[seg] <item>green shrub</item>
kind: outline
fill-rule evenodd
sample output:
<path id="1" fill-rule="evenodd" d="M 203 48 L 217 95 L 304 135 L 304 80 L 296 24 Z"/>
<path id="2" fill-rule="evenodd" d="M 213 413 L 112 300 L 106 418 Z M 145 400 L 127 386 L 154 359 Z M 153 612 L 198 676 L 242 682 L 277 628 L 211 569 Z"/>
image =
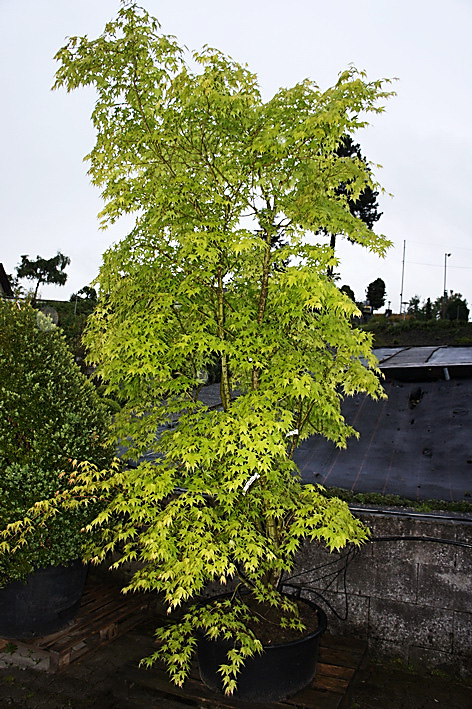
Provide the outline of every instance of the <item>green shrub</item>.
<path id="1" fill-rule="evenodd" d="M 0 530 L 4 530 L 8 524 L 20 520 L 35 503 L 52 497 L 67 486 L 76 461 L 87 460 L 99 466 L 109 465 L 113 452 L 106 442 L 108 415 L 92 385 L 78 369 L 59 329 L 29 305 L 0 301 Z M 14 579 L 23 578 L 34 569 L 64 563 L 80 557 L 84 536 L 79 531 L 97 512 L 96 505 L 92 504 L 80 510 L 61 511 L 45 523 L 37 524 L 29 534 L 25 545 L 15 545 L 14 538 L 3 545 L 0 560 L 0 586 Z"/>

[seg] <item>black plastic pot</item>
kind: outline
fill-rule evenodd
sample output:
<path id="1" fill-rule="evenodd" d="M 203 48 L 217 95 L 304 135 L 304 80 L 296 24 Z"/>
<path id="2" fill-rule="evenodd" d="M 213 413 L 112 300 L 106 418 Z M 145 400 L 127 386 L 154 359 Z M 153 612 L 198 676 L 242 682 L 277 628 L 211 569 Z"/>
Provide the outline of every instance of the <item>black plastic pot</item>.
<path id="1" fill-rule="evenodd" d="M 78 560 L 67 566 L 48 567 L 35 571 L 27 577 L 26 582 L 15 581 L 0 589 L 0 637 L 17 639 L 47 635 L 56 632 L 72 621 L 79 607 L 88 569 Z"/>
<path id="2" fill-rule="evenodd" d="M 315 675 L 320 637 L 326 628 L 327 622 L 326 614 L 320 607 L 306 599 L 299 599 L 316 611 L 318 619 L 318 627 L 311 633 L 296 640 L 284 643 L 264 646 L 264 652 L 247 659 L 244 666 L 237 677 L 237 688 L 232 697 L 237 700 L 251 702 L 269 702 L 282 701 L 294 695 L 310 684 Z M 227 663 L 227 653 L 234 645 L 230 641 L 209 639 L 200 635 L 197 640 L 197 653 L 201 680 L 206 686 L 217 693 L 223 693 L 221 674 L 217 671 L 221 665 Z"/>

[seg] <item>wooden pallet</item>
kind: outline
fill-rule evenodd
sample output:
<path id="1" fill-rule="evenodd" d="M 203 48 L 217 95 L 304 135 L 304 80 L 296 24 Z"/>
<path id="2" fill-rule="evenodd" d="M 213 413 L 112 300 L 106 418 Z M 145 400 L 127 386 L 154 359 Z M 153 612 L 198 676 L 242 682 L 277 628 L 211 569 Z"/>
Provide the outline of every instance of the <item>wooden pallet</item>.
<path id="1" fill-rule="evenodd" d="M 62 630 L 50 635 L 24 640 L 0 639 L 0 666 L 10 665 L 29 666 L 49 672 L 59 671 L 134 627 L 153 611 L 156 605 L 156 596 L 152 594 L 122 594 L 119 587 L 93 579 L 87 584 L 76 619 Z"/>
<path id="2" fill-rule="evenodd" d="M 311 685 L 287 701 L 253 705 L 265 709 L 345 709 L 350 706 L 351 695 L 356 673 L 362 665 L 367 651 L 367 643 L 343 637 L 331 636 L 325 634 L 322 638 L 316 676 Z M 235 701 L 230 698 L 216 695 L 204 686 L 200 679 L 196 665 L 192 666 L 191 672 L 183 687 L 177 687 L 170 682 L 163 668 L 156 666 L 151 669 L 145 669 L 134 664 L 125 669 L 122 681 L 126 687 L 120 687 L 120 697 L 127 696 L 127 707 L 146 707 L 146 709 L 156 709 L 160 707 L 181 707 L 186 706 L 243 708 L 247 709 L 248 703 Z"/>

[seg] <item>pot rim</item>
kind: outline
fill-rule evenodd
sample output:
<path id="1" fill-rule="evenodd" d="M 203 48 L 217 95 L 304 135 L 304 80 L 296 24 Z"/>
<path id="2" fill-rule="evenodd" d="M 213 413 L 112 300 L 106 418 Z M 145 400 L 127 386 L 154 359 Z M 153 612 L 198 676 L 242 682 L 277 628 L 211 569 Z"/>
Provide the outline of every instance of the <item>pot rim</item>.
<path id="1" fill-rule="evenodd" d="M 280 648 L 292 646 L 305 641 L 309 641 L 323 634 L 327 627 L 327 617 L 325 611 L 319 605 L 307 598 L 293 596 L 286 593 L 281 593 L 291 600 L 300 601 L 311 607 L 316 612 L 318 620 L 318 625 L 316 629 L 295 639 L 283 642 L 271 644 L 262 644 L 264 651 L 270 650 L 276 648 Z M 229 592 L 222 594 L 216 595 L 202 601 L 202 604 L 208 604 L 216 600 L 228 598 L 234 594 Z M 205 632 L 197 628 L 196 635 L 210 642 L 213 640 L 223 642 L 232 642 L 228 640 L 218 637 L 213 639 L 207 637 Z"/>

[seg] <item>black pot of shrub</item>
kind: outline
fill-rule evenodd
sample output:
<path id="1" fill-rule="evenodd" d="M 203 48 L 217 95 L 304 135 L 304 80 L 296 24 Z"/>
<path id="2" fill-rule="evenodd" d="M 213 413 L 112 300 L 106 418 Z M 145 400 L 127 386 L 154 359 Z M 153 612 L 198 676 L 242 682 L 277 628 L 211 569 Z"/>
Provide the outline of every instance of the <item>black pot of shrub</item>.
<path id="1" fill-rule="evenodd" d="M 35 511 L 70 487 L 77 461 L 88 461 L 98 466 L 108 466 L 114 454 L 106 441 L 108 416 L 93 386 L 77 367 L 60 331 L 50 320 L 29 305 L 0 300 L 0 604 L 5 612 L 0 617 L 0 635 L 15 637 L 52 631 L 69 621 L 78 604 L 85 580 L 85 569 L 81 563 L 84 543 L 90 539 L 81 530 L 98 512 L 101 504 L 94 498 L 81 507 L 57 510 L 52 514 L 35 517 Z M 28 622 L 26 608 L 34 603 Z M 54 602 L 57 606 L 57 618 L 54 620 Z"/>
<path id="2" fill-rule="evenodd" d="M 78 560 L 66 566 L 49 566 L 35 571 L 28 575 L 25 581 L 13 581 L 0 590 L 0 637 L 9 638 L 24 638 L 47 635 L 58 631 L 73 620 L 79 607 L 88 568 Z"/>
<path id="3" fill-rule="evenodd" d="M 265 607 L 258 607 L 253 610 L 258 619 L 253 629 L 256 635 L 266 639 L 262 641 L 262 652 L 246 658 L 238 673 L 237 688 L 233 694 L 233 699 L 250 702 L 271 702 L 282 701 L 294 695 L 310 684 L 315 675 L 320 637 L 326 628 L 327 622 L 326 614 L 320 607 L 306 599 L 297 599 L 298 610 L 307 630 L 303 633 L 280 629 L 280 615 L 277 608 Z M 197 653 L 200 676 L 205 685 L 213 691 L 223 694 L 224 689 L 220 667 L 228 663 L 228 654 L 238 645 L 232 639 L 211 638 L 200 631 L 197 638 Z M 276 639 L 282 630 L 282 638 L 292 638 L 280 641 Z M 261 626 L 260 633 L 257 626 Z"/>

